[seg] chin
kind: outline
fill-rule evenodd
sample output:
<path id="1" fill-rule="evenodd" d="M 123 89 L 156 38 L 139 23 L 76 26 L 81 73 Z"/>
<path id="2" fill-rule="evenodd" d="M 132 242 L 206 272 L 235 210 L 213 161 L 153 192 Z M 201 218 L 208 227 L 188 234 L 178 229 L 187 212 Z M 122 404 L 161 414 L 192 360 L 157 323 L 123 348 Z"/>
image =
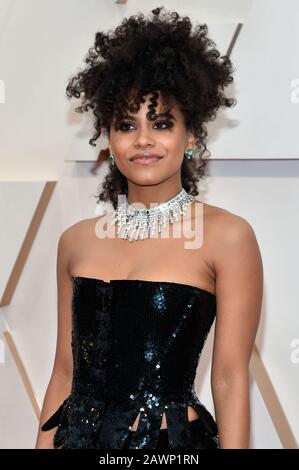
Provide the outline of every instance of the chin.
<path id="1" fill-rule="evenodd" d="M 136 177 L 134 174 L 132 177 L 128 177 L 128 178 L 132 183 L 137 185 L 140 186 L 148 186 L 157 185 L 163 182 L 164 180 L 165 179 L 161 178 L 161 175 L 154 177 L 155 176 L 140 177 Z"/>

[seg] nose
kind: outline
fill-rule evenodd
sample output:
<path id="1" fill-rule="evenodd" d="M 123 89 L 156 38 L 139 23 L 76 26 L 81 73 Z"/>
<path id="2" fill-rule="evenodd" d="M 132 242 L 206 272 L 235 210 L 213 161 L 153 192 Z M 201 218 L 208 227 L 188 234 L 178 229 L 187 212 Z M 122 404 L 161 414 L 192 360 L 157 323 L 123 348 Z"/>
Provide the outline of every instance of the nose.
<path id="1" fill-rule="evenodd" d="M 140 128 L 136 134 L 135 146 L 138 147 L 142 147 L 153 146 L 155 142 L 150 132 L 147 128 Z"/>

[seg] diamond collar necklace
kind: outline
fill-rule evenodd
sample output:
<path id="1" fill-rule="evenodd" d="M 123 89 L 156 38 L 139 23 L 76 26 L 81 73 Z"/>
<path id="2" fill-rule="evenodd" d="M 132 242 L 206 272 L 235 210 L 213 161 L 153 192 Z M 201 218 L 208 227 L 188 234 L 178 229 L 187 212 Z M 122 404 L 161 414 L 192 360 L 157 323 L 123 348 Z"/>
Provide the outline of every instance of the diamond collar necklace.
<path id="1" fill-rule="evenodd" d="M 194 197 L 186 192 L 183 187 L 178 194 L 168 201 L 150 208 L 137 208 L 128 203 L 127 198 L 125 204 L 120 204 L 114 212 L 113 221 L 112 219 L 111 225 L 116 224 L 118 225 L 118 233 L 120 238 L 129 239 L 129 241 L 148 238 L 154 236 L 167 226 L 180 218 L 180 216 L 185 214 L 190 204 L 194 201 Z"/>

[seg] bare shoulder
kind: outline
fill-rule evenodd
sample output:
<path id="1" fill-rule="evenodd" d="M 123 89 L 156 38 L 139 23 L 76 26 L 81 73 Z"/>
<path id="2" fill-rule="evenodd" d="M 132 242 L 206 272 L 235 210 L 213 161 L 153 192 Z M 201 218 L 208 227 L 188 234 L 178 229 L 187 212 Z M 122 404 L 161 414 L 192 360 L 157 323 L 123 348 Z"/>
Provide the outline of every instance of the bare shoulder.
<path id="1" fill-rule="evenodd" d="M 85 240 L 87 236 L 89 236 L 96 223 L 104 216 L 98 216 L 96 217 L 82 219 L 65 229 L 60 236 L 61 241 L 65 243 L 70 242 Z"/>
<path id="2" fill-rule="evenodd" d="M 236 267 L 236 272 L 242 272 L 247 275 L 248 281 L 253 287 L 254 283 L 251 278 L 256 278 L 257 284 L 260 283 L 257 289 L 261 287 L 263 272 L 263 264 L 262 257 L 256 234 L 252 225 L 242 216 L 233 213 L 229 213 L 222 216 L 219 220 L 219 225 L 215 233 L 216 241 L 218 242 L 217 261 L 219 273 L 224 271 L 227 276 L 227 271 L 234 266 Z"/>
<path id="3" fill-rule="evenodd" d="M 219 236 L 223 241 L 234 242 L 241 239 L 253 237 L 255 238 L 255 233 L 252 226 L 245 218 L 226 209 L 216 206 L 204 203 L 204 213 L 205 221 L 209 226 L 216 242 L 220 241 Z"/>
<path id="4" fill-rule="evenodd" d="M 96 222 L 100 219 L 101 216 L 96 217 L 83 219 L 75 223 L 64 230 L 61 234 L 59 238 L 58 247 L 58 252 L 64 253 L 62 255 L 68 259 L 69 264 L 72 264 L 73 259 L 77 257 L 78 253 L 82 250 L 82 248 L 90 245 L 94 237 L 95 233 L 95 228 Z"/>
<path id="5" fill-rule="evenodd" d="M 226 262 L 230 256 L 241 252 L 245 256 L 260 256 L 258 244 L 255 232 L 253 227 L 245 218 L 226 209 L 203 202 L 203 213 L 205 228 L 205 235 L 207 242 L 208 250 L 210 254 L 210 260 L 215 270 L 221 261 Z"/>

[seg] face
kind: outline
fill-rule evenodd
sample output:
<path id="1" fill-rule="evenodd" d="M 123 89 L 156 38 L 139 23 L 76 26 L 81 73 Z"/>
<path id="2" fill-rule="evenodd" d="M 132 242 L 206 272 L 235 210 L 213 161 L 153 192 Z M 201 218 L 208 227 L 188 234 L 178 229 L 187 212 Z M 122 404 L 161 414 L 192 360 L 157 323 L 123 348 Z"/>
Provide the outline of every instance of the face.
<path id="1" fill-rule="evenodd" d="M 110 130 L 110 149 L 115 159 L 115 163 L 119 170 L 131 183 L 142 186 L 151 185 L 156 185 L 176 175 L 180 178 L 180 171 L 184 155 L 186 149 L 194 146 L 194 138 L 187 130 L 184 123 L 183 115 L 176 104 L 171 108 L 166 116 L 158 114 L 165 112 L 166 108 L 160 98 L 155 111 L 158 115 L 155 120 L 149 120 L 146 116 L 149 110 L 148 106 L 151 95 L 144 96 L 145 102 L 140 104 L 139 112 L 133 114 L 128 111 L 128 116 L 121 120 L 117 130 L 113 121 Z M 132 160 L 132 157 L 137 154 L 155 154 L 157 158 L 142 160 Z"/>

